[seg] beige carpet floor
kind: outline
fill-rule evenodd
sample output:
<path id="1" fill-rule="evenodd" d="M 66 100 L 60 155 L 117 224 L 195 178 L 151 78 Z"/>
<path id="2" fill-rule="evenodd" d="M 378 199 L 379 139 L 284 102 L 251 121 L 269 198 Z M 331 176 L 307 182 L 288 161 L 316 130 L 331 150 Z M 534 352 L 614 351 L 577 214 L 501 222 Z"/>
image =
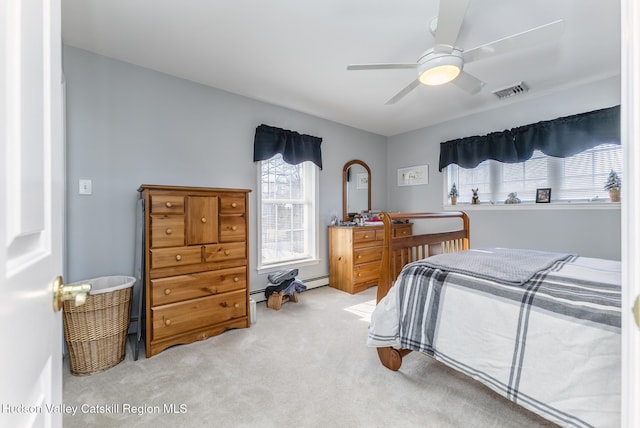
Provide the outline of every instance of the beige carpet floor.
<path id="1" fill-rule="evenodd" d="M 142 356 L 135 362 L 130 347 L 123 363 L 103 372 L 81 377 L 71 375 L 65 360 L 63 396 L 66 406 L 77 406 L 77 413 L 64 415 L 65 427 L 324 427 L 528 427 L 555 426 L 499 396 L 484 386 L 423 355 L 413 354 L 406 357 L 399 372 L 389 371 L 380 364 L 375 350 L 365 345 L 369 315 L 375 298 L 375 287 L 354 296 L 325 286 L 301 293 L 299 303 L 286 303 L 279 312 L 268 308 L 264 301 L 257 304 L 257 322 L 248 329 L 233 330 L 201 342 L 173 347 L 149 359 Z"/>

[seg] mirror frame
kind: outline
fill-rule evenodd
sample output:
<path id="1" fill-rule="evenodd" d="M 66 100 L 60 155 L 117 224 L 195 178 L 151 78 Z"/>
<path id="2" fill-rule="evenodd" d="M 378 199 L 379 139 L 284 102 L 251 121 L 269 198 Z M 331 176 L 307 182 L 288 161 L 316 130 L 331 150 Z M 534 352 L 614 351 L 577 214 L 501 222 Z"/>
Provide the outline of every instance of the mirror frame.
<path id="1" fill-rule="evenodd" d="M 368 182 L 369 184 L 367 188 L 368 196 L 368 203 L 367 210 L 370 211 L 371 209 L 371 171 L 368 165 L 364 162 L 360 160 L 351 160 L 344 165 L 343 172 L 343 221 L 350 221 L 353 219 L 347 216 L 347 176 L 348 170 L 351 166 L 356 165 L 360 165 L 364 167 L 368 174 Z"/>

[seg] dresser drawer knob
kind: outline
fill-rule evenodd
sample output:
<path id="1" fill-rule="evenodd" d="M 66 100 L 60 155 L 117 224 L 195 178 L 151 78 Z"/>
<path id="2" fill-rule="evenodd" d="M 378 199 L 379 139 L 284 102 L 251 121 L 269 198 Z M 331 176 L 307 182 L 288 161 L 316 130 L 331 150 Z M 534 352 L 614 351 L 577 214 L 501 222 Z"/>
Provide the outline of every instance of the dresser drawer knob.
<path id="1" fill-rule="evenodd" d="M 403 231 L 402 234 L 405 235 L 408 233 L 405 231 Z"/>
<path id="2" fill-rule="evenodd" d="M 357 259 L 361 259 L 362 257 L 363 256 L 359 255 L 358 254 Z"/>
<path id="3" fill-rule="evenodd" d="M 235 202 L 234 201 L 231 205 L 232 208 L 236 208 L 237 207 L 237 203 Z"/>
<path id="4" fill-rule="evenodd" d="M 231 229 L 232 231 L 236 231 L 237 230 L 237 226 L 232 226 Z"/>
<path id="5" fill-rule="evenodd" d="M 224 255 L 228 256 L 229 254 L 230 256 L 230 250 L 224 250 Z"/>
<path id="6" fill-rule="evenodd" d="M 369 235 L 364 235 L 364 238 L 367 239 L 369 238 Z"/>
<path id="7" fill-rule="evenodd" d="M 169 235 L 171 235 L 173 231 L 172 230 L 171 228 L 167 228 L 166 230 L 166 234 Z"/>
<path id="8" fill-rule="evenodd" d="M 176 261 L 181 261 L 182 257 L 182 256 L 178 254 L 178 255 L 175 256 Z"/>
<path id="9" fill-rule="evenodd" d="M 235 303 L 234 307 L 237 308 L 241 307 L 240 306 L 239 303 Z"/>
<path id="10" fill-rule="evenodd" d="M 170 319 L 166 319 L 164 323 L 165 323 L 165 326 L 169 326 L 171 325 L 171 321 Z"/>
<path id="11" fill-rule="evenodd" d="M 164 294 L 167 295 L 171 294 L 171 289 L 167 288 L 164 290 Z"/>
<path id="12" fill-rule="evenodd" d="M 233 280 L 235 282 L 239 282 L 239 277 L 234 277 Z"/>
<path id="13" fill-rule="evenodd" d="M 202 223 L 206 223 L 207 221 L 208 220 L 204 217 L 202 217 L 201 220 Z"/>
<path id="14" fill-rule="evenodd" d="M 170 202 L 166 202 L 165 205 L 167 208 L 171 208 L 172 207 L 172 203 Z"/>

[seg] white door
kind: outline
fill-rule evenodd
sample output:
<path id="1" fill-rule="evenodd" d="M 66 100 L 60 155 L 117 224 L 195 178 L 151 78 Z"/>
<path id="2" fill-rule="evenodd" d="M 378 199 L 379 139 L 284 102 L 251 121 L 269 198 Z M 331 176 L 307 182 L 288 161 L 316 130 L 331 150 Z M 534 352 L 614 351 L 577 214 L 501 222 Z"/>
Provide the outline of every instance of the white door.
<path id="1" fill-rule="evenodd" d="M 622 243 L 623 273 L 622 322 L 622 427 L 640 427 L 640 332 L 638 322 L 632 315 L 631 309 L 640 295 L 640 220 L 640 3 L 636 0 L 621 0 L 621 24 L 622 48 L 621 81 L 622 85 L 621 132 L 623 143 L 625 184 L 622 189 Z"/>
<path id="2" fill-rule="evenodd" d="M 58 427 L 62 425 L 62 415 L 51 406 L 62 402 L 62 324 L 60 312 L 54 312 L 52 305 L 52 282 L 62 271 L 62 246 L 64 190 L 64 163 L 61 52 L 61 31 L 60 0 L 1 0 L 0 6 L 0 271 L 0 427 Z"/>

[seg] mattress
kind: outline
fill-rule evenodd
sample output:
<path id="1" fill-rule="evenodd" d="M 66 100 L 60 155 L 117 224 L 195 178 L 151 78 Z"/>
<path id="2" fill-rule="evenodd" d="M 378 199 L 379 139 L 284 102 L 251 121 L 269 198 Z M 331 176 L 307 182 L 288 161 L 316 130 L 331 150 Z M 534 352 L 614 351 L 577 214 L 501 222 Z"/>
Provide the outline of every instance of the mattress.
<path id="1" fill-rule="evenodd" d="M 508 399 L 562 426 L 583 427 L 615 427 L 620 425 L 620 345 L 620 301 L 621 263 L 617 261 L 563 255 L 546 268 L 534 272 L 530 279 L 521 284 L 488 278 L 485 272 L 478 276 L 463 268 L 448 270 L 426 259 L 406 265 L 387 296 L 380 301 L 373 313 L 367 341 L 368 346 L 390 346 L 422 352 L 479 381 Z M 454 254 L 469 258 L 467 251 Z"/>

